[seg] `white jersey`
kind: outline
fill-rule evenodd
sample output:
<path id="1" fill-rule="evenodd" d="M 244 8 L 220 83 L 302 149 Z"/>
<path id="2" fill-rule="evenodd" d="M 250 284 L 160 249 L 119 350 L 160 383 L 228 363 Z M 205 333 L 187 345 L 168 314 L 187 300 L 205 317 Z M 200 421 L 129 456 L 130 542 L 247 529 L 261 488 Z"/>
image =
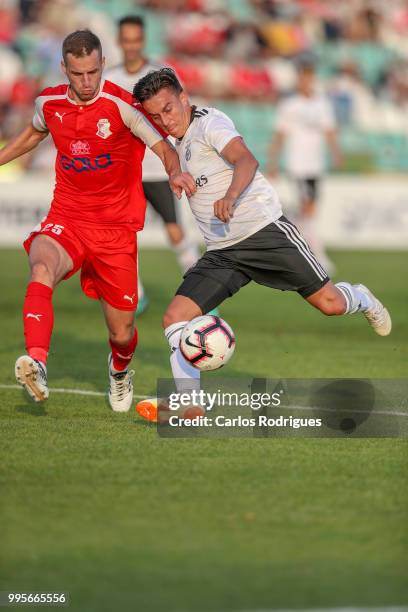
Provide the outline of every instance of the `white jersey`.
<path id="1" fill-rule="evenodd" d="M 231 220 L 226 224 L 214 216 L 214 202 L 224 197 L 231 183 L 233 174 L 233 166 L 223 159 L 221 153 L 225 146 L 233 139 L 240 136 L 230 118 L 216 108 L 195 108 L 192 122 L 181 140 L 176 141 L 176 147 L 180 160 L 182 171 L 191 173 L 196 183 L 197 191 L 189 199 L 192 212 L 204 237 L 208 250 L 225 248 L 243 240 L 277 219 L 283 214 L 277 194 L 262 174 L 258 170 L 252 181 L 237 200 Z"/>
<path id="2" fill-rule="evenodd" d="M 295 94 L 284 101 L 279 105 L 275 129 L 285 135 L 286 149 L 286 167 L 289 173 L 296 178 L 312 178 L 321 176 L 324 172 L 326 167 L 326 131 L 335 129 L 335 117 L 328 99 L 321 95 L 315 95 L 311 97 Z"/>
<path id="3" fill-rule="evenodd" d="M 105 71 L 103 76 L 107 79 L 133 94 L 133 89 L 136 82 L 145 76 L 151 71 L 159 70 L 164 65 L 151 61 L 147 61 L 140 70 L 134 73 L 129 73 L 122 63 Z M 168 181 L 168 176 L 160 159 L 150 149 L 146 148 L 146 150 L 142 166 L 142 181 Z"/>

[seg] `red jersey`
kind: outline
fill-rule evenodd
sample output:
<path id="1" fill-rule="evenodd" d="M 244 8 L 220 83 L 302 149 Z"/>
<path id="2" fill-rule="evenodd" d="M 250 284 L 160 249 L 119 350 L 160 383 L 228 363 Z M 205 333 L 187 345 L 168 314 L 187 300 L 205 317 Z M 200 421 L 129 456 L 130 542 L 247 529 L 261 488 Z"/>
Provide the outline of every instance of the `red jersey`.
<path id="1" fill-rule="evenodd" d="M 132 94 L 108 81 L 102 81 L 99 94 L 90 103 L 78 104 L 68 98 L 68 84 L 47 88 L 35 100 L 36 109 L 32 124 L 36 130 L 50 132 L 57 150 L 56 165 L 56 181 L 50 213 L 70 220 L 106 227 L 124 227 L 136 231 L 143 228 L 146 204 L 141 181 L 142 162 L 146 145 L 152 147 L 163 138 L 142 113 L 133 106 Z"/>

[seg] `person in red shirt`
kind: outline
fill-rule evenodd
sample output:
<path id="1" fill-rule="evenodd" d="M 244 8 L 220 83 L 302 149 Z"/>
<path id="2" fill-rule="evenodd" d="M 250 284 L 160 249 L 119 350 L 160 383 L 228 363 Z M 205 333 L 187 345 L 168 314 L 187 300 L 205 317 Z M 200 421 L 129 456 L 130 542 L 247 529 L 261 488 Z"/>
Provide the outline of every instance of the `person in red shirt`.
<path id="1" fill-rule="evenodd" d="M 111 351 L 109 355 L 110 405 L 114 411 L 128 411 L 133 399 L 132 372 L 128 370 L 137 342 L 137 331 L 134 325 L 134 314 L 137 307 L 137 249 L 136 232 L 143 228 L 146 204 L 141 181 L 141 166 L 146 144 L 160 157 L 168 174 L 171 188 L 179 198 L 183 189 L 188 195 L 195 191 L 195 184 L 190 175 L 181 173 L 177 154 L 158 130 L 134 104 L 131 94 L 102 78 L 104 60 L 99 39 L 89 29 L 68 34 L 62 45 L 62 68 L 68 79 L 68 84 L 47 88 L 36 98 L 33 122 L 0 151 L 0 166 L 33 149 L 50 133 L 57 149 L 55 190 L 48 215 L 31 233 L 24 243 L 29 259 L 31 274 L 24 302 L 24 330 L 27 354 L 17 358 L 15 370 L 17 380 L 35 401 L 45 400 L 49 395 L 46 364 L 53 325 L 52 295 L 57 284 L 81 269 L 81 286 L 88 297 L 100 300 L 108 329 Z"/>

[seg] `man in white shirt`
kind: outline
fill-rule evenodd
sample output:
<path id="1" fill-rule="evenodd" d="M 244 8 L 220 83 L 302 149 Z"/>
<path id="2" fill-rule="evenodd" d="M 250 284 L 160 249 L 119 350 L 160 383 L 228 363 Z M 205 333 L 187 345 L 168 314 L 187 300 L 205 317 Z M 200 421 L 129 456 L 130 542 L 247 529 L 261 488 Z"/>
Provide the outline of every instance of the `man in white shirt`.
<path id="1" fill-rule="evenodd" d="M 147 200 L 163 220 L 169 240 L 176 253 L 180 268 L 184 272 L 196 262 L 199 256 L 198 246 L 189 238 L 185 236 L 182 228 L 178 222 L 174 198 L 169 185 L 168 178 L 160 161 L 157 163 L 156 156 L 147 149 L 142 166 L 142 182 L 145 195 Z M 138 16 L 125 16 L 118 23 L 118 43 L 123 55 L 124 62 L 105 71 L 105 78 L 131 93 L 136 82 L 150 72 L 160 69 L 162 65 L 145 57 L 143 53 L 145 40 L 143 19 Z M 139 299 L 137 314 L 141 314 L 147 306 L 148 300 L 141 281 L 139 271 L 139 281 L 138 285 Z"/>
<path id="2" fill-rule="evenodd" d="M 329 147 L 333 166 L 339 165 L 341 156 L 337 143 L 335 117 L 328 99 L 316 92 L 314 67 L 308 64 L 299 67 L 297 93 L 285 99 L 278 107 L 274 138 L 271 146 L 269 171 L 273 176 L 277 173 L 279 166 L 279 157 L 284 145 L 286 150 L 285 165 L 288 174 L 296 183 L 299 191 L 300 209 L 299 227 L 317 257 L 329 272 L 334 272 L 334 265 L 326 254 L 317 229 L 317 206 L 319 183 L 326 170 L 326 143 Z"/>
<path id="3" fill-rule="evenodd" d="M 165 313 L 163 325 L 171 350 L 171 369 L 179 391 L 199 389 L 199 371 L 187 362 L 182 355 L 179 346 L 181 334 L 188 321 L 209 311 L 251 281 L 276 289 L 297 291 L 306 301 L 326 315 L 342 315 L 348 313 L 362 312 L 378 335 L 388 335 L 391 330 L 391 321 L 389 313 L 364 285 L 352 285 L 346 282 L 333 284 L 296 227 L 282 215 L 281 205 L 274 189 L 258 170 L 258 162 L 248 149 L 233 123 L 225 114 L 213 108 L 197 108 L 191 105 L 174 72 L 167 67 L 146 76 L 135 85 L 134 96 L 157 124 L 175 138 L 182 171 L 191 174 L 196 184 L 196 192 L 189 197 L 191 209 L 206 242 L 207 251 L 187 273 Z"/>

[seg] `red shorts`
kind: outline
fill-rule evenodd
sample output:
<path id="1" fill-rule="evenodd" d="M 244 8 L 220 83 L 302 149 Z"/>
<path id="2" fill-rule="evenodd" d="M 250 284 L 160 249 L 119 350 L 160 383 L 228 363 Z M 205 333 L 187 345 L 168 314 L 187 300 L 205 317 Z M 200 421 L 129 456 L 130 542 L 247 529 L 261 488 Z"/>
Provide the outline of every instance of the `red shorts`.
<path id="1" fill-rule="evenodd" d="M 23 244 L 27 253 L 29 253 L 33 239 L 39 235 L 45 235 L 54 239 L 66 250 L 73 262 L 73 268 L 63 279 L 67 279 L 81 269 L 81 283 L 82 289 L 87 296 L 93 299 L 102 299 L 118 310 L 132 311 L 137 308 L 137 241 L 135 232 L 125 229 L 101 229 L 70 222 L 49 214 L 30 234 Z"/>

